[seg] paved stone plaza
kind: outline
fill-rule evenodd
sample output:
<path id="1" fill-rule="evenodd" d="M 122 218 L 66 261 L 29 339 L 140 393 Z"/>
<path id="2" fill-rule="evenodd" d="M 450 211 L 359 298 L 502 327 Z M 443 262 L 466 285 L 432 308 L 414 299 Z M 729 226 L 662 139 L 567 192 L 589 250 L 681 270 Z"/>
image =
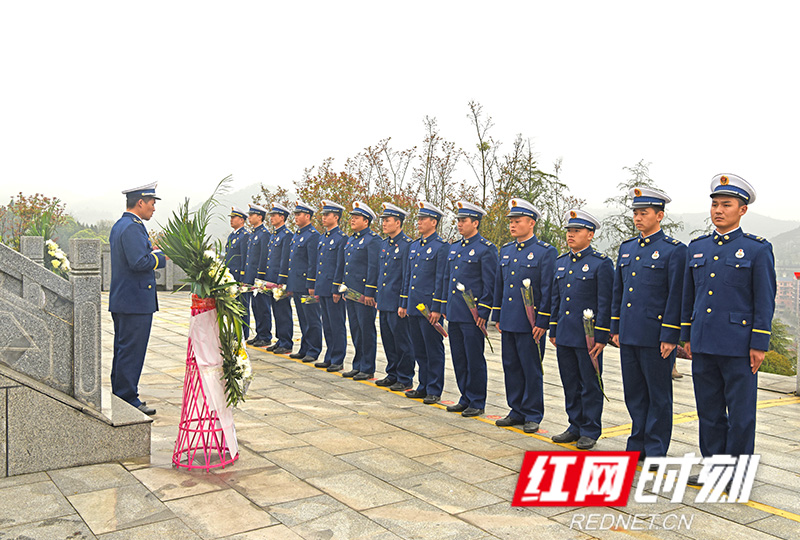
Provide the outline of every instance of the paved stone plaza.
<path id="1" fill-rule="evenodd" d="M 234 465 L 209 473 L 180 471 L 170 466 L 180 412 L 190 303 L 188 293 L 161 293 L 140 388 L 143 400 L 158 409 L 152 429 L 152 453 L 149 459 L 78 467 L 0 479 L 0 537 L 33 539 L 96 538 L 104 540 L 175 539 L 370 539 L 609 538 L 613 537 L 727 539 L 797 538 L 800 531 L 800 402 L 793 394 L 795 379 L 761 374 L 756 449 L 763 456 L 749 504 L 677 504 L 660 497 L 657 505 L 632 504 L 619 508 L 514 507 L 510 505 L 525 450 L 557 450 L 575 447 L 551 443 L 549 436 L 566 428 L 562 391 L 552 346 L 545 356 L 545 417 L 539 434 L 529 435 L 518 429 L 494 427 L 493 419 L 506 414 L 499 336 L 493 333 L 495 354 L 488 353 L 489 396 L 485 418 L 466 418 L 444 411 L 444 405 L 426 405 L 366 382 L 355 382 L 285 357 L 250 349 L 255 375 L 247 401 L 234 413 L 242 456 Z M 606 349 L 604 383 L 609 399 L 603 415 L 604 433 L 595 450 L 624 450 L 629 420 L 623 400 L 617 350 Z M 619 530 L 583 531 L 570 527 L 576 514 L 676 514 L 692 520 L 690 530 Z M 670 453 L 673 457 L 697 451 L 697 422 L 688 361 L 679 360 L 679 369 L 687 375 L 674 383 L 676 421 Z M 103 327 L 103 366 L 110 367 L 113 325 L 106 311 Z M 455 379 L 448 358 L 444 404 L 457 399 Z M 690 487 L 684 500 L 693 500 L 695 494 Z M 378 368 L 385 365 L 379 348 Z"/>

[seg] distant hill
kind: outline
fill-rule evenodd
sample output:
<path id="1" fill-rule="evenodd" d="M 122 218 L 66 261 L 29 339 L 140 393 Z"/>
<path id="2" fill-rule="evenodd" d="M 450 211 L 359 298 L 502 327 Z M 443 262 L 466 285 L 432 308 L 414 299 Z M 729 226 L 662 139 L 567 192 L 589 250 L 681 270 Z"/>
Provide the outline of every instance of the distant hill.
<path id="1" fill-rule="evenodd" d="M 790 231 L 785 232 L 770 239 L 776 259 L 776 266 L 784 268 L 792 268 L 800 272 L 800 226 Z"/>

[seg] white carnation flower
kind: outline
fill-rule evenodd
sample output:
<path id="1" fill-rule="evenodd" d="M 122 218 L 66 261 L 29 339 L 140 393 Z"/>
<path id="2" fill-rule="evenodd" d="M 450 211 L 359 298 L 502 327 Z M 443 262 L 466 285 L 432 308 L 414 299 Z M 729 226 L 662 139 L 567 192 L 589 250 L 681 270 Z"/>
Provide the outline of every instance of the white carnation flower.
<path id="1" fill-rule="evenodd" d="M 593 310 L 589 309 L 585 309 L 583 313 L 583 317 L 586 319 L 593 319 L 594 317 L 594 315 Z"/>
<path id="2" fill-rule="evenodd" d="M 462 282 L 458 282 L 456 286 L 457 288 L 460 292 L 464 292 L 465 291 L 465 287 Z"/>
<path id="3" fill-rule="evenodd" d="M 524 287 L 527 288 L 529 288 L 531 284 L 531 280 L 529 278 L 525 278 L 522 282 Z"/>

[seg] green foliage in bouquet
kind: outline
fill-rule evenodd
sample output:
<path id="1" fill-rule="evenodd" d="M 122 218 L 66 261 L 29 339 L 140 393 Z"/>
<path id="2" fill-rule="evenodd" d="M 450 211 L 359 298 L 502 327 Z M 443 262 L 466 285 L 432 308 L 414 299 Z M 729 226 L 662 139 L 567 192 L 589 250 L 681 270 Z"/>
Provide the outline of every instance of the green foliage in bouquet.
<path id="1" fill-rule="evenodd" d="M 223 359 L 223 375 L 228 406 L 235 406 L 244 399 L 247 383 L 252 375 L 247 355 L 242 345 L 242 318 L 245 310 L 238 298 L 238 285 L 229 271 L 226 263 L 217 256 L 223 248 L 220 241 L 212 242 L 207 232 L 213 209 L 218 205 L 216 197 L 228 191 L 233 177 L 229 176 L 220 181 L 213 193 L 195 212 L 189 212 L 189 198 L 172 215 L 158 240 L 158 246 L 164 253 L 188 275 L 183 281 L 189 285 L 192 293 L 202 298 L 215 298 L 221 347 L 220 352 Z"/>

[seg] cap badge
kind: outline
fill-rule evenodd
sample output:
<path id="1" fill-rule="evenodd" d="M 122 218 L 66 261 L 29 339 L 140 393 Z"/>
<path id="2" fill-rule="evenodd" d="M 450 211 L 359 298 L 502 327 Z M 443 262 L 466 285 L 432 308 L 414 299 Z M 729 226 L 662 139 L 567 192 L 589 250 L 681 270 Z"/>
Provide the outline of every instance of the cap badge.
<path id="1" fill-rule="evenodd" d="M 585 272 L 587 272 L 589 270 L 589 266 L 588 264 L 584 264 L 583 268 L 582 266 L 582 271 Z"/>
<path id="2" fill-rule="evenodd" d="M 654 251 L 652 255 L 651 256 L 654 260 L 659 258 L 659 256 L 660 256 L 658 251 Z"/>
<path id="3" fill-rule="evenodd" d="M 573 219 L 577 217 L 577 215 L 575 211 L 570 211 L 570 218 L 574 218 Z"/>
<path id="4" fill-rule="evenodd" d="M 727 185 L 729 184 L 729 180 L 727 176 L 721 176 L 720 180 L 720 184 L 723 185 Z"/>
<path id="5" fill-rule="evenodd" d="M 533 260 L 534 259 L 534 255 L 531 251 L 527 256 L 528 261 L 529 260 Z"/>
<path id="6" fill-rule="evenodd" d="M 511 201 L 511 205 L 512 207 L 516 207 L 517 206 L 517 202 L 516 199 L 512 199 Z"/>
<path id="7" fill-rule="evenodd" d="M 634 195 L 637 197 L 641 197 L 642 195 L 642 194 L 641 190 L 637 188 L 638 189 L 634 189 Z"/>
<path id="8" fill-rule="evenodd" d="M 421 202 L 419 202 L 418 205 L 420 209 L 423 209 L 424 208 L 424 204 Z"/>
<path id="9" fill-rule="evenodd" d="M 735 257 L 740 259 L 744 257 L 745 253 L 744 253 L 743 249 L 740 248 L 735 254 Z"/>

